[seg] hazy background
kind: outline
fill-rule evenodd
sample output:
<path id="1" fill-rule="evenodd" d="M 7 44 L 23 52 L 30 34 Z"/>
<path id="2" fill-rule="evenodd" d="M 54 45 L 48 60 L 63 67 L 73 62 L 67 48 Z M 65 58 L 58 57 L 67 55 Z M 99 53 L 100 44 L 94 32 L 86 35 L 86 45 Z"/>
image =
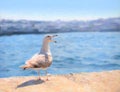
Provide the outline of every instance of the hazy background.
<path id="1" fill-rule="evenodd" d="M 0 3 L 0 77 L 21 76 L 37 75 L 37 73 L 31 70 L 29 71 L 24 71 L 18 67 L 25 63 L 25 61 L 32 57 L 35 53 L 39 52 L 42 44 L 42 40 L 46 34 L 55 34 L 60 35 L 55 39 L 59 42 L 56 44 L 51 44 L 51 49 L 53 56 L 53 65 L 47 70 L 51 74 L 64 74 L 71 73 L 88 72 L 92 72 L 112 70 L 116 70 L 120 69 L 120 0 L 1 0 Z M 42 73 L 43 75 L 43 70 Z"/>
<path id="2" fill-rule="evenodd" d="M 1 0 L 0 3 L 0 18 L 9 19 L 20 19 L 37 20 L 59 20 L 57 19 L 64 20 L 88 20 L 100 18 L 118 17 L 120 16 L 120 0 Z"/>

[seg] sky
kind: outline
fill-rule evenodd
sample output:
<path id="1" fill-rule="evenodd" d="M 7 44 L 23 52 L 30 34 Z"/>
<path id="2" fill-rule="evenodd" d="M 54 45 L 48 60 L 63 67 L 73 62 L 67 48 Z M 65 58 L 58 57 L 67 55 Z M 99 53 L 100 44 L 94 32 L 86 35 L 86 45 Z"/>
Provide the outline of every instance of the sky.
<path id="1" fill-rule="evenodd" d="M 101 18 L 120 17 L 120 0 L 0 0 L 0 19 L 13 19 L 17 20 L 21 19 L 34 20 L 88 20 L 100 18 Z"/>

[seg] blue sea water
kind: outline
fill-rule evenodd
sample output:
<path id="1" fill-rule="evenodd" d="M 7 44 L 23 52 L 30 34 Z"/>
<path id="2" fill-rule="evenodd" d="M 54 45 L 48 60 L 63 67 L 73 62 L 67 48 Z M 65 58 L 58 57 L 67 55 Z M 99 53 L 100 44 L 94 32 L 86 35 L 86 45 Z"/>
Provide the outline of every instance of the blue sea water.
<path id="1" fill-rule="evenodd" d="M 48 72 L 51 74 L 66 74 L 70 73 L 87 72 L 93 72 L 111 70 L 115 70 L 119 69 L 120 71 L 120 33 L 118 32 L 77 32 L 75 33 L 58 33 L 59 36 L 55 39 L 57 41 L 56 45 L 55 43 L 51 43 L 50 45 L 51 47 L 51 51 L 53 55 L 53 61 L 52 66 L 48 68 Z M 45 36 L 44 34 L 34 35 L 36 34 L 31 34 L 29 35 L 19 35 L 5 36 L 1 36 L 0 39 L 0 77 L 22 76 L 37 75 L 37 73 L 36 72 L 32 70 L 28 70 L 24 71 L 18 67 L 22 65 L 23 65 L 25 61 L 29 59 L 31 56 L 40 51 L 41 46 L 43 37 Z M 44 74 L 44 71 L 41 71 L 42 75 Z"/>

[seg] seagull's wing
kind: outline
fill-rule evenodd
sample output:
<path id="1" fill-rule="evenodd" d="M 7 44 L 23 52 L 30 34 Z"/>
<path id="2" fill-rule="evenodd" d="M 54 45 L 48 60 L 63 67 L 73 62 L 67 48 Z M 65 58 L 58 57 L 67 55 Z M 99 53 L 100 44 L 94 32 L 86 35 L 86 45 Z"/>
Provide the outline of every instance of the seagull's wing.
<path id="1" fill-rule="evenodd" d="M 44 67 L 45 63 L 45 61 L 46 59 L 44 54 L 35 54 L 32 58 L 27 61 L 26 60 L 26 65 L 30 66 L 30 68 L 39 68 Z"/>
<path id="2" fill-rule="evenodd" d="M 52 62 L 52 56 L 50 55 L 46 56 L 43 54 L 35 54 L 33 57 L 26 61 L 25 65 L 20 67 L 24 69 L 24 70 L 30 68 L 46 68 L 50 66 Z"/>

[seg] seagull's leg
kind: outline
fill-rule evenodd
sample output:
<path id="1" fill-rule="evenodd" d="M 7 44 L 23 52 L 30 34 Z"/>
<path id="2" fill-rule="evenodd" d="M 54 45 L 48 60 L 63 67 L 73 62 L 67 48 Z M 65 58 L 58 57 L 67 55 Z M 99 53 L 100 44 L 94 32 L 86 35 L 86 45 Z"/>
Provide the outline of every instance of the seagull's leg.
<path id="1" fill-rule="evenodd" d="M 41 80 L 40 75 L 40 70 L 38 70 L 38 80 Z"/>
<path id="2" fill-rule="evenodd" d="M 48 82 L 49 78 L 48 80 L 48 75 L 47 68 L 45 71 L 47 79 L 46 79 Z"/>

